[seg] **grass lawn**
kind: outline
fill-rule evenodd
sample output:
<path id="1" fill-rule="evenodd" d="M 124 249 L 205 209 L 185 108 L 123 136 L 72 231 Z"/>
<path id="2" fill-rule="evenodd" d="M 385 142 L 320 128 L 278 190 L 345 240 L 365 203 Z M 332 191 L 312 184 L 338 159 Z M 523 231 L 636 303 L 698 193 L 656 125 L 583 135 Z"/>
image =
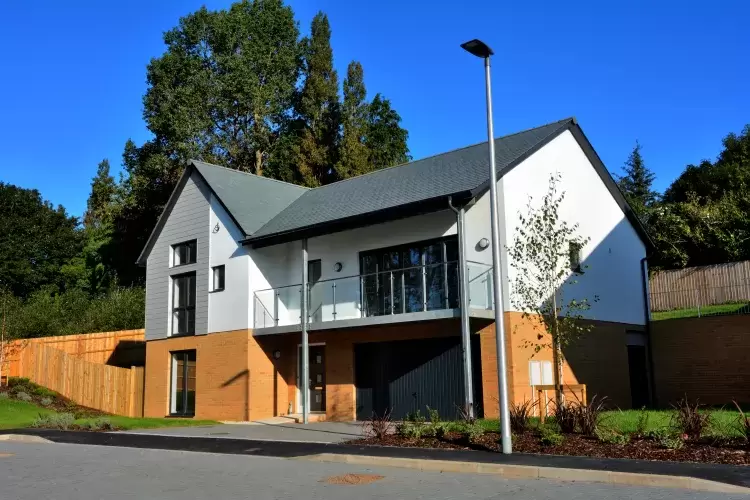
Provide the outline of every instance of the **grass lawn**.
<path id="1" fill-rule="evenodd" d="M 601 423 L 603 427 L 610 428 L 624 434 L 636 432 L 641 412 L 640 410 L 614 410 L 603 413 Z M 711 410 L 712 420 L 710 435 L 725 437 L 742 437 L 736 426 L 739 415 L 737 411 L 727 410 Z M 674 411 L 670 410 L 647 410 L 648 419 L 645 431 L 669 427 Z M 500 432 L 499 420 L 488 419 L 480 421 L 481 425 L 488 431 Z M 532 418 L 532 425 L 538 425 L 538 418 Z"/>
<path id="2" fill-rule="evenodd" d="M 29 427 L 40 414 L 44 415 L 55 413 L 53 410 L 47 409 L 28 402 L 8 398 L 0 400 L 0 429 L 7 429 Z M 107 418 L 116 427 L 125 430 L 188 426 L 214 425 L 219 423 L 215 421 L 173 418 L 133 418 L 113 415 L 99 418 Z M 83 418 L 75 421 L 76 425 L 89 421 L 96 420 L 96 418 Z"/>
<path id="3" fill-rule="evenodd" d="M 736 314 L 750 311 L 748 307 L 748 303 L 745 302 L 741 303 L 724 304 L 703 306 L 700 309 L 700 316 L 731 314 Z M 695 308 L 677 309 L 673 310 L 652 312 L 652 321 L 669 319 L 699 317 L 699 308 Z"/>
<path id="4" fill-rule="evenodd" d="M 29 427 L 39 414 L 49 414 L 54 412 L 31 403 L 7 398 L 9 399 L 0 399 L 0 429 L 5 429 Z"/>

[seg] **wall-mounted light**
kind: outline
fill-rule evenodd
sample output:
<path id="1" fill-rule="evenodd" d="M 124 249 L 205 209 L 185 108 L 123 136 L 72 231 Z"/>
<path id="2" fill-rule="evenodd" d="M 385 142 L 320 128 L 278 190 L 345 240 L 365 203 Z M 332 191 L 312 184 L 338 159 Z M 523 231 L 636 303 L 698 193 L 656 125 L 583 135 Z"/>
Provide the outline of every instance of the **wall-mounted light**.
<path id="1" fill-rule="evenodd" d="M 218 233 L 220 229 L 220 226 L 218 222 L 217 222 L 215 226 L 213 227 L 212 232 L 214 233 Z"/>
<path id="2" fill-rule="evenodd" d="M 478 243 L 479 248 L 482 250 L 483 250 L 489 247 L 489 240 L 486 238 L 481 238 Z"/>
<path id="3" fill-rule="evenodd" d="M 338 262 L 337 261 L 334 265 L 334 270 L 335 272 L 339 272 L 341 271 L 343 267 L 342 263 Z"/>
<path id="4" fill-rule="evenodd" d="M 279 350 L 275 350 L 273 353 L 274 360 L 275 359 L 280 359 L 281 355 L 281 351 Z"/>

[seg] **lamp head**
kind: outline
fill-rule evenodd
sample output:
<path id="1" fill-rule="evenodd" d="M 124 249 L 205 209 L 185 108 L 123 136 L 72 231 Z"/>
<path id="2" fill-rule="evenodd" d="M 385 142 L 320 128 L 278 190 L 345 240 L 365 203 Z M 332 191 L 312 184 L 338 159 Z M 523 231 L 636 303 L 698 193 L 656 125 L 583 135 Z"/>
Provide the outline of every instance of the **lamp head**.
<path id="1" fill-rule="evenodd" d="M 466 42 L 461 45 L 462 48 L 473 55 L 484 59 L 494 54 L 491 48 L 479 39 L 473 39 L 473 40 Z"/>

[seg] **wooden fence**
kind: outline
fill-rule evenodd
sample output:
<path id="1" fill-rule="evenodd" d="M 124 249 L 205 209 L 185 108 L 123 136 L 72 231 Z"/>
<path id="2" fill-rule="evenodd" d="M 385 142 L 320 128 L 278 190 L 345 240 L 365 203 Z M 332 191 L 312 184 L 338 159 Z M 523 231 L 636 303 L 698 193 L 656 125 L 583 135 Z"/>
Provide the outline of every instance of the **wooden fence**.
<path id="1" fill-rule="evenodd" d="M 651 276 L 649 284 L 652 311 L 662 311 L 750 301 L 750 260 L 731 263 L 656 272 Z"/>
<path id="2" fill-rule="evenodd" d="M 88 361 L 41 343 L 30 343 L 21 350 L 18 362 L 18 375 L 57 392 L 81 405 L 114 414 L 135 417 L 143 416 L 144 367 L 122 368 Z"/>
<path id="3" fill-rule="evenodd" d="M 89 362 L 127 367 L 134 365 L 141 366 L 145 363 L 145 330 L 141 329 L 105 332 L 34 338 L 17 340 L 6 344 L 2 369 L 2 376 L 19 376 L 18 367 L 21 354 L 27 345 L 44 345 L 62 351 Z"/>

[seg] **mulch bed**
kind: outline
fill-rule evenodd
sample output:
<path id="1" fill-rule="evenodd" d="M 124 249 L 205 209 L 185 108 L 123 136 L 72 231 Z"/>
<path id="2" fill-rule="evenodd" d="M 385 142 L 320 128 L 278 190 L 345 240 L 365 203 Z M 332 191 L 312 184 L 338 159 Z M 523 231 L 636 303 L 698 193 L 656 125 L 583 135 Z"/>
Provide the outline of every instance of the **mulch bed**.
<path id="1" fill-rule="evenodd" d="M 739 465 L 750 465 L 750 450 L 745 443 L 735 442 L 718 443 L 710 440 L 702 440 L 698 442 L 686 442 L 681 449 L 674 450 L 662 448 L 657 442 L 646 439 L 634 439 L 623 445 L 603 443 L 595 439 L 577 434 L 564 434 L 565 440 L 561 445 L 542 446 L 538 433 L 528 432 L 514 437 L 513 448 L 515 452 L 554 455 L 583 456 L 601 458 L 619 458 L 666 461 L 712 463 Z M 458 433 L 449 432 L 442 439 L 434 438 L 408 438 L 397 435 L 389 435 L 381 440 L 374 438 L 365 438 L 347 442 L 357 445 L 432 448 L 458 450 L 474 450 L 500 452 L 500 433 L 489 432 L 470 442 L 466 436 Z"/>

